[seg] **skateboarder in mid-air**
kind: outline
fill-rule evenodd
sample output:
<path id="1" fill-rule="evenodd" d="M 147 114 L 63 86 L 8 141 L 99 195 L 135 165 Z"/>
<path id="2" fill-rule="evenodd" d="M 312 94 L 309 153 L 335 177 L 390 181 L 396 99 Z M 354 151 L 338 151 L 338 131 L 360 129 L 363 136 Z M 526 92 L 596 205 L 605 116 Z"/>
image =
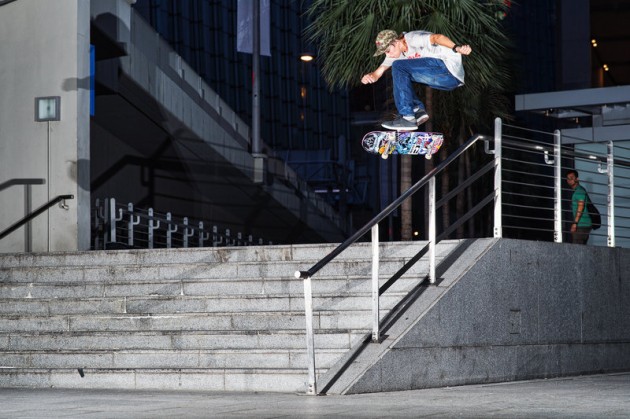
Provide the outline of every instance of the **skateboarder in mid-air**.
<path id="1" fill-rule="evenodd" d="M 473 51 L 469 45 L 458 45 L 446 36 L 424 31 L 414 31 L 398 35 L 394 30 L 383 30 L 377 35 L 375 57 L 385 53 L 386 58 L 376 70 L 363 76 L 361 80 L 362 84 L 375 83 L 391 66 L 394 88 L 394 98 L 399 117 L 393 121 L 384 122 L 382 126 L 388 129 L 397 130 L 414 130 L 429 119 L 423 103 L 419 100 L 412 87 L 412 82 L 421 83 L 436 89 L 445 90 L 452 90 L 464 84 L 464 71 L 461 55 L 468 55 Z"/>

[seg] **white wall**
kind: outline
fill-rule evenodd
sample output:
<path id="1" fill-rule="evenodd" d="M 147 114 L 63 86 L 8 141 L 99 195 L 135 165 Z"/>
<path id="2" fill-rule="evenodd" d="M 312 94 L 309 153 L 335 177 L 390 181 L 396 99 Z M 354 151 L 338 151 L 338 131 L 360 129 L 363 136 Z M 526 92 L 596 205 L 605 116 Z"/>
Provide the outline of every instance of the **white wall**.
<path id="1" fill-rule="evenodd" d="M 32 209 L 37 208 L 58 195 L 72 194 L 76 199 L 68 201 L 69 209 L 65 210 L 55 206 L 32 222 L 32 251 L 59 251 L 85 249 L 89 246 L 89 0 L 19 0 L 0 7 L 0 92 L 0 184 L 16 178 L 44 178 L 47 184 L 32 186 Z M 0 232 L 25 215 L 24 187 L 13 186 L 0 191 Z M 52 122 L 35 122 L 35 98 L 43 96 L 61 96 L 61 120 Z M 0 241 L 0 252 L 22 252 L 26 250 L 25 228 L 21 228 Z"/>

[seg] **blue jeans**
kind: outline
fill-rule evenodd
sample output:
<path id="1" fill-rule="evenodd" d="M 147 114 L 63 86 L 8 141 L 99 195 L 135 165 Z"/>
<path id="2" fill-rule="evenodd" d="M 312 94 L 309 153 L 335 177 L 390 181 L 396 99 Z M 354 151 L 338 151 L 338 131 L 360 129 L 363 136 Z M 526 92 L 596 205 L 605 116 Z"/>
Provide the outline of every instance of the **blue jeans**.
<path id="1" fill-rule="evenodd" d="M 424 105 L 418 98 L 414 91 L 412 82 L 421 83 L 436 89 L 451 91 L 460 85 L 460 81 L 449 72 L 442 60 L 434 58 L 418 58 L 416 59 L 402 59 L 394 61 L 392 65 L 392 73 L 394 88 L 394 98 L 396 106 L 400 115 L 405 116 L 410 116 L 414 115 L 414 109 L 425 109 Z"/>

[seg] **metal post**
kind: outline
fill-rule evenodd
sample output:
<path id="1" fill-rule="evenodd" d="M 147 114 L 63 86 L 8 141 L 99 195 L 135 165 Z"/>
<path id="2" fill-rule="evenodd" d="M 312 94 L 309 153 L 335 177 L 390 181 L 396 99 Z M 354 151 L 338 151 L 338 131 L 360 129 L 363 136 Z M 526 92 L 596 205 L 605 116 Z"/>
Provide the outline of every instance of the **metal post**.
<path id="1" fill-rule="evenodd" d="M 131 249 L 134 245 L 134 226 L 139 225 L 141 220 L 139 216 L 135 217 L 134 212 L 133 203 L 128 203 L 127 210 L 129 214 L 129 219 L 127 223 L 128 237 L 128 245 Z"/>
<path id="2" fill-rule="evenodd" d="M 615 204 L 614 181 L 614 146 L 612 140 L 608 144 L 607 164 L 608 184 L 608 247 L 615 247 L 616 243 L 615 238 Z"/>
<path id="3" fill-rule="evenodd" d="M 378 223 L 371 228 L 372 252 L 372 301 L 373 323 L 372 342 L 380 342 L 380 333 L 379 326 L 380 318 L 379 295 L 379 234 Z"/>
<path id="4" fill-rule="evenodd" d="M 253 23 L 252 68 L 252 153 L 254 168 L 254 183 L 261 184 L 265 182 L 266 172 L 266 160 L 267 156 L 263 153 L 260 131 L 260 35 L 260 1 L 256 0 L 251 2 L 253 3 L 253 11 L 252 15 Z"/>
<path id="5" fill-rule="evenodd" d="M 502 135 L 502 121 L 499 117 L 495 119 L 494 134 L 494 146 L 495 166 L 494 187 L 495 191 L 494 210 L 494 238 L 502 238 L 502 159 L 502 147 L 501 143 Z"/>
<path id="6" fill-rule="evenodd" d="M 185 227 L 183 230 L 183 246 L 184 248 L 188 248 L 188 238 L 193 236 L 194 234 L 194 228 L 191 227 L 189 230 L 189 222 L 188 217 L 184 217 L 183 222 L 183 223 Z"/>
<path id="7" fill-rule="evenodd" d="M 172 233 L 176 232 L 178 228 L 177 224 L 174 224 L 170 221 L 172 221 L 172 214 L 168 211 L 166 216 L 167 222 L 166 232 L 167 236 L 166 241 L 166 245 L 167 249 L 172 247 Z"/>
<path id="8" fill-rule="evenodd" d="M 110 233 L 109 234 L 109 238 L 110 242 L 115 243 L 116 241 L 116 220 L 117 222 L 116 211 L 115 198 L 111 198 L 108 200 L 109 208 L 109 229 Z"/>
<path id="9" fill-rule="evenodd" d="M 32 252 L 32 222 L 28 221 L 24 226 L 25 244 L 25 252 Z M 25 195 L 25 216 L 31 213 L 32 205 L 32 193 L 31 184 L 24 185 L 25 191 L 24 189 Z"/>
<path id="10" fill-rule="evenodd" d="M 428 225 L 429 235 L 429 281 L 432 285 L 436 280 L 436 263 L 435 256 L 436 234 L 436 179 L 434 175 L 429 181 L 428 205 L 429 209 L 429 221 Z"/>
<path id="11" fill-rule="evenodd" d="M 149 208 L 148 213 L 149 218 L 148 229 L 148 248 L 153 250 L 154 246 L 154 242 L 155 236 L 153 232 L 159 228 L 161 223 L 159 220 L 154 220 L 154 213 L 153 208 Z"/>
<path id="12" fill-rule="evenodd" d="M 259 78 L 260 46 L 260 1 L 253 1 L 253 34 L 252 57 L 252 153 L 257 154 L 261 153 L 260 124 L 260 102 L 259 95 L 260 91 Z"/>
<path id="13" fill-rule="evenodd" d="M 316 371 L 315 358 L 314 336 L 313 327 L 313 309 L 312 298 L 311 277 L 309 276 L 304 279 L 304 290 L 306 333 L 307 354 L 308 370 L 308 380 L 306 393 L 310 395 L 317 395 Z"/>
<path id="14" fill-rule="evenodd" d="M 205 241 L 209 239 L 210 237 L 210 233 L 204 233 L 204 225 L 203 221 L 199 221 L 199 239 L 198 241 L 199 247 L 204 247 Z"/>
<path id="15" fill-rule="evenodd" d="M 555 194 L 554 201 L 554 242 L 558 243 L 562 243 L 563 240 L 562 235 L 562 182 L 563 178 L 561 172 L 562 168 L 561 145 L 561 134 L 560 130 L 554 130 L 554 190 Z"/>

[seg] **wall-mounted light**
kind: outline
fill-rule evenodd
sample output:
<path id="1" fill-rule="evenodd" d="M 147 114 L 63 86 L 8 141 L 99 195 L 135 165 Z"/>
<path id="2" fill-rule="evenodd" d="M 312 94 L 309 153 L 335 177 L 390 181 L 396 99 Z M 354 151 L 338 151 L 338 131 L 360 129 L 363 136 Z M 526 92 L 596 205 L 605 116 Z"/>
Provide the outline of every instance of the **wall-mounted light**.
<path id="1" fill-rule="evenodd" d="M 300 56 L 300 60 L 306 62 L 310 62 L 314 60 L 315 56 L 311 53 L 302 53 Z"/>
<path id="2" fill-rule="evenodd" d="M 607 64 L 604 64 L 603 67 L 604 71 L 609 71 L 609 68 Z"/>
<path id="3" fill-rule="evenodd" d="M 60 121 L 60 96 L 53 96 L 51 97 L 39 97 L 35 98 L 35 121 L 39 122 L 44 121 Z"/>
<path id="4" fill-rule="evenodd" d="M 593 47 L 597 47 L 597 43 L 596 39 L 592 39 L 591 42 Z"/>

